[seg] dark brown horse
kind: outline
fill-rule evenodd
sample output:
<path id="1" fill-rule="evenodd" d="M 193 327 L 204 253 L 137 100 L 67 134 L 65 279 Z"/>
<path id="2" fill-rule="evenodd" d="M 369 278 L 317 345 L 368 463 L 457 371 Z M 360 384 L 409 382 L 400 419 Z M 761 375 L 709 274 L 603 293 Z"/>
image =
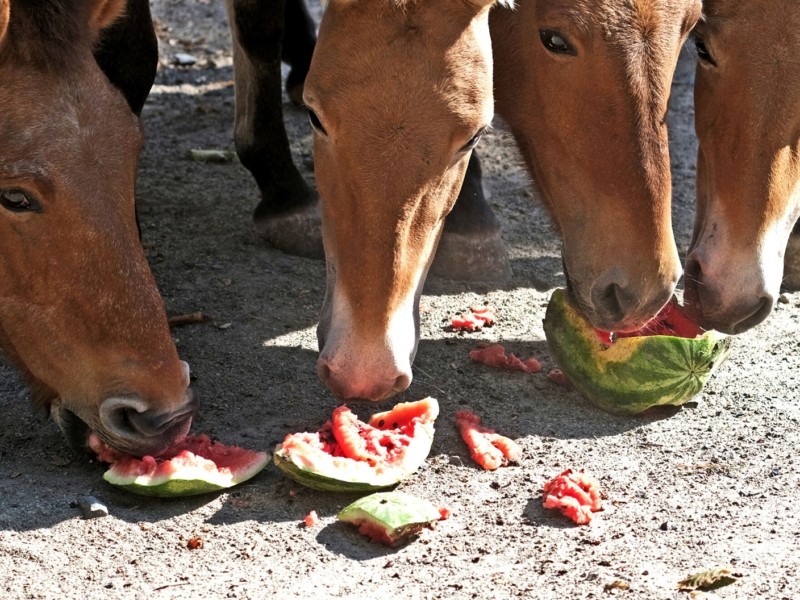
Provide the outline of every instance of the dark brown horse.
<path id="1" fill-rule="evenodd" d="M 323 18 L 316 51 L 306 83 L 305 97 L 315 132 L 315 167 L 323 208 L 323 232 L 328 264 L 328 287 L 318 331 L 321 352 L 317 371 L 329 387 L 341 396 L 381 399 L 408 386 L 418 338 L 418 298 L 444 222 L 456 199 L 471 151 L 493 115 L 491 51 L 487 16 L 493 0 L 444 0 L 434 3 L 411 0 L 332 0 Z M 569 283 L 587 315 L 597 326 L 617 330 L 634 329 L 651 318 L 671 296 L 681 271 L 672 234 L 670 211 L 671 182 L 665 120 L 670 83 L 680 48 L 701 13 L 699 0 L 528 1 L 514 11 L 496 7 L 491 14 L 498 110 L 509 123 L 564 238 L 563 254 Z"/>
<path id="2" fill-rule="evenodd" d="M 139 455 L 160 453 L 188 430 L 195 407 L 189 388 L 188 366 L 179 359 L 168 328 L 164 306 L 139 242 L 134 209 L 134 182 L 142 138 L 139 122 L 120 93 L 110 85 L 91 54 L 98 32 L 118 16 L 125 4 L 116 0 L 0 0 L 0 276 L 0 344 L 8 357 L 30 381 L 35 403 L 47 407 L 75 446 L 84 446 L 90 429 L 115 449 Z"/>
<path id="3" fill-rule="evenodd" d="M 760 2 L 740 2 L 733 0 L 705 0 L 703 20 L 694 31 L 698 60 L 695 84 L 696 129 L 700 144 L 697 169 L 697 211 L 693 238 L 686 264 L 686 301 L 695 319 L 703 326 L 734 334 L 743 332 L 764 320 L 770 313 L 779 294 L 784 268 L 784 256 L 793 226 L 800 215 L 800 4 L 795 0 L 764 0 Z M 795 234 L 791 247 L 795 253 L 787 257 L 787 270 L 794 286 L 800 285 L 800 234 Z"/>

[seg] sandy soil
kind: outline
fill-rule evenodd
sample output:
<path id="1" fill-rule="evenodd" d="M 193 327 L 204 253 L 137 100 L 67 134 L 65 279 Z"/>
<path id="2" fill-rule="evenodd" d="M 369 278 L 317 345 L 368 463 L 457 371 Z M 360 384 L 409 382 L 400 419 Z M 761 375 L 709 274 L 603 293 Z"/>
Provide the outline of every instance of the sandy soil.
<path id="1" fill-rule="evenodd" d="M 354 496 L 316 492 L 296 486 L 272 467 L 231 493 L 168 501 L 135 497 L 104 484 L 102 464 L 70 452 L 54 424 L 30 413 L 26 390 L 9 367 L 0 364 L 0 395 L 5 425 L 0 435 L 0 595 L 4 598 L 401 598 L 683 598 L 676 585 L 686 574 L 729 564 L 740 580 L 715 592 L 721 598 L 800 598 L 800 522 L 795 505 L 799 490 L 800 295 L 787 295 L 767 323 L 737 339 L 732 355 L 697 399 L 675 414 L 630 418 L 611 416 L 589 406 L 574 392 L 551 384 L 543 374 L 507 374 L 470 363 L 467 354 L 480 340 L 501 340 L 510 350 L 552 366 L 540 324 L 552 289 L 563 284 L 556 235 L 534 197 L 508 135 L 498 130 L 481 142 L 487 182 L 512 255 L 514 279 L 505 289 L 469 288 L 459 284 L 432 282 L 423 298 L 422 332 L 413 385 L 398 400 L 435 395 L 443 408 L 428 464 L 400 488 L 450 507 L 453 517 L 396 551 L 372 544 L 334 517 Z M 270 449 L 289 432 L 319 427 L 337 403 L 313 374 L 316 350 L 314 328 L 324 289 L 323 263 L 287 256 L 268 247 L 253 232 L 250 217 L 258 190 L 239 164 L 206 165 L 187 159 L 189 148 L 232 149 L 232 69 L 222 2 L 203 0 L 155 0 L 163 46 L 159 78 L 143 114 L 148 139 L 141 166 L 139 190 L 144 243 L 170 314 L 204 310 L 214 322 L 173 330 L 181 356 L 191 364 L 202 408 L 194 429 L 254 449 Z M 675 87 L 671 123 L 675 185 L 675 227 L 681 250 L 685 250 L 691 229 L 695 146 L 691 110 L 692 57 L 685 51 Z M 577 528 L 541 506 L 543 482 L 567 467 L 585 468 L 598 476 L 607 499 L 591 526 Z M 473 408 L 495 429 L 518 440 L 525 452 L 522 464 L 487 473 L 474 466 L 454 427 L 453 413 L 461 407 Z M 498 325 L 479 334 L 457 335 L 443 329 L 449 317 L 473 304 L 487 301 L 497 307 Z M 306 115 L 285 105 L 297 159 L 313 182 Z M 73 501 L 86 494 L 97 496 L 111 511 L 108 517 L 84 521 Z M 199 58 L 193 67 L 177 67 L 172 60 L 181 51 Z M 318 527 L 305 528 L 302 519 L 313 508 L 322 517 Z M 202 536 L 203 549 L 186 548 L 191 536 Z M 358 404 L 356 411 L 366 415 L 379 407 Z M 621 580 L 631 587 L 628 592 L 612 587 Z"/>

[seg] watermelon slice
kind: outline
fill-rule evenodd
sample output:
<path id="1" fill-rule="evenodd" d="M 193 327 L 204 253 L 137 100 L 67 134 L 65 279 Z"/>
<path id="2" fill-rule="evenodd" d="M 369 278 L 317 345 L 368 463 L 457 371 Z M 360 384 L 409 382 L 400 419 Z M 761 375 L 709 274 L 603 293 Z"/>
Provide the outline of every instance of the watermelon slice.
<path id="1" fill-rule="evenodd" d="M 234 446 L 228 446 L 212 440 L 205 434 L 188 436 L 172 449 L 168 458 L 147 456 L 140 458 L 122 454 L 110 449 L 93 433 L 89 440 L 89 445 L 97 454 L 100 461 L 113 463 L 103 477 L 107 482 L 139 495 L 162 497 L 176 497 L 196 495 L 226 489 L 250 479 L 264 468 L 269 460 L 268 453 L 257 452 Z"/>
<path id="2" fill-rule="evenodd" d="M 425 528 L 433 528 L 438 521 L 446 517 L 448 513 L 437 507 L 428 501 L 404 492 L 395 491 L 393 492 L 375 493 L 357 500 L 340 511 L 337 516 L 338 520 L 356 525 L 360 533 L 369 537 L 374 542 L 379 542 L 394 547 L 417 535 Z"/>
<path id="3" fill-rule="evenodd" d="M 353 492 L 373 491 L 390 487 L 414 473 L 425 461 L 430 451 L 434 433 L 433 423 L 439 412 L 438 401 L 429 397 L 418 401 L 398 404 L 392 410 L 375 414 L 367 423 L 362 422 L 345 405 L 336 408 L 331 419 L 318 432 L 302 432 L 287 435 L 283 442 L 276 447 L 273 457 L 276 466 L 292 479 L 310 488 L 328 491 Z"/>
<path id="4" fill-rule="evenodd" d="M 659 405 L 681 405 L 699 393 L 714 371 L 729 353 L 732 338 L 715 331 L 704 331 L 685 316 L 680 305 L 674 300 L 665 306 L 661 313 L 639 331 L 627 333 L 612 333 L 596 330 L 579 311 L 565 290 L 555 290 L 549 302 L 543 325 L 548 344 L 559 366 L 574 387 L 594 405 L 608 412 L 619 414 L 637 414 Z"/>

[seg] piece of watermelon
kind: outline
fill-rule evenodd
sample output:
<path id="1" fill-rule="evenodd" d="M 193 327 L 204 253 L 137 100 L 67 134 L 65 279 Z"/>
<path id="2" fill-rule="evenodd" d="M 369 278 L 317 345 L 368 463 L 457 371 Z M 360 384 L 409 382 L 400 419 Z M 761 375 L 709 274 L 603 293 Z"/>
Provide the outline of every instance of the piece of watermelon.
<path id="1" fill-rule="evenodd" d="M 394 547 L 418 535 L 424 528 L 433 528 L 438 521 L 447 517 L 449 512 L 436 506 L 428 501 L 404 492 L 394 491 L 393 492 L 375 493 L 357 500 L 340 511 L 337 516 L 338 520 L 354 524 L 360 533 L 369 537 L 374 542 L 378 542 Z"/>
<path id="2" fill-rule="evenodd" d="M 257 452 L 234 446 L 228 446 L 212 440 L 205 434 L 188 436 L 175 446 L 166 458 L 147 456 L 140 458 L 121 454 L 110 449 L 93 434 L 88 443 L 102 462 L 111 462 L 111 468 L 102 476 L 109 483 L 140 495 L 163 497 L 174 497 L 195 495 L 226 489 L 250 479 L 264 468 L 269 460 L 268 453 Z"/>
<path id="3" fill-rule="evenodd" d="M 522 449 L 516 442 L 505 436 L 500 435 L 490 428 L 482 426 L 480 417 L 471 411 L 463 410 L 456 412 L 456 423 L 463 439 L 467 445 L 474 461 L 486 470 L 494 470 L 502 466 L 507 466 L 509 462 L 518 463 L 522 460 Z"/>
<path id="4" fill-rule="evenodd" d="M 550 509 L 557 509 L 577 524 L 582 525 L 590 523 L 594 512 L 602 510 L 602 503 L 599 483 L 595 477 L 582 471 L 574 473 L 571 469 L 567 469 L 546 483 L 543 489 L 543 507 Z"/>
<path id="5" fill-rule="evenodd" d="M 626 333 L 610 333 L 596 330 L 579 311 L 565 290 L 555 290 L 548 305 L 543 325 L 549 346 L 559 366 L 574 387 L 593 404 L 606 411 L 619 414 L 637 414 L 658 405 L 681 405 L 698 393 L 729 352 L 732 338 L 714 331 L 704 331 L 692 323 L 673 299 L 658 316 L 639 331 Z"/>
<path id="6" fill-rule="evenodd" d="M 513 371 L 517 371 L 529 373 L 536 373 L 542 370 L 541 363 L 535 358 L 531 357 L 523 361 L 513 353 L 506 354 L 504 347 L 500 344 L 493 344 L 488 346 L 470 351 L 469 356 L 473 362 L 482 363 L 502 370 Z"/>
<path id="7" fill-rule="evenodd" d="M 438 401 L 429 397 L 418 401 L 397 404 L 392 410 L 375 414 L 367 423 L 362 422 L 345 405 L 336 408 L 331 419 L 318 431 L 289 434 L 273 453 L 273 461 L 287 476 L 308 487 L 319 490 L 348 492 L 371 491 L 388 488 L 411 475 L 424 463 L 430 451 L 434 433 L 434 422 L 439 412 Z"/>

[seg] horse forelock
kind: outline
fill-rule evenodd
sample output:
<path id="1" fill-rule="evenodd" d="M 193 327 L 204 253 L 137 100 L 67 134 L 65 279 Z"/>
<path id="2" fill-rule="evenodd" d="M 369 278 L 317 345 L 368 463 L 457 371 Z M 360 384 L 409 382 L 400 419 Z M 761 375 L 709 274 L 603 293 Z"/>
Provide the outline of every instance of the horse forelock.
<path id="1" fill-rule="evenodd" d="M 93 42 L 94 33 L 90 26 L 90 15 L 91 3 L 86 0 L 9 0 L 10 10 L 7 39 L 7 51 L 18 59 L 42 68 L 59 69 L 73 60 L 75 50 Z"/>

